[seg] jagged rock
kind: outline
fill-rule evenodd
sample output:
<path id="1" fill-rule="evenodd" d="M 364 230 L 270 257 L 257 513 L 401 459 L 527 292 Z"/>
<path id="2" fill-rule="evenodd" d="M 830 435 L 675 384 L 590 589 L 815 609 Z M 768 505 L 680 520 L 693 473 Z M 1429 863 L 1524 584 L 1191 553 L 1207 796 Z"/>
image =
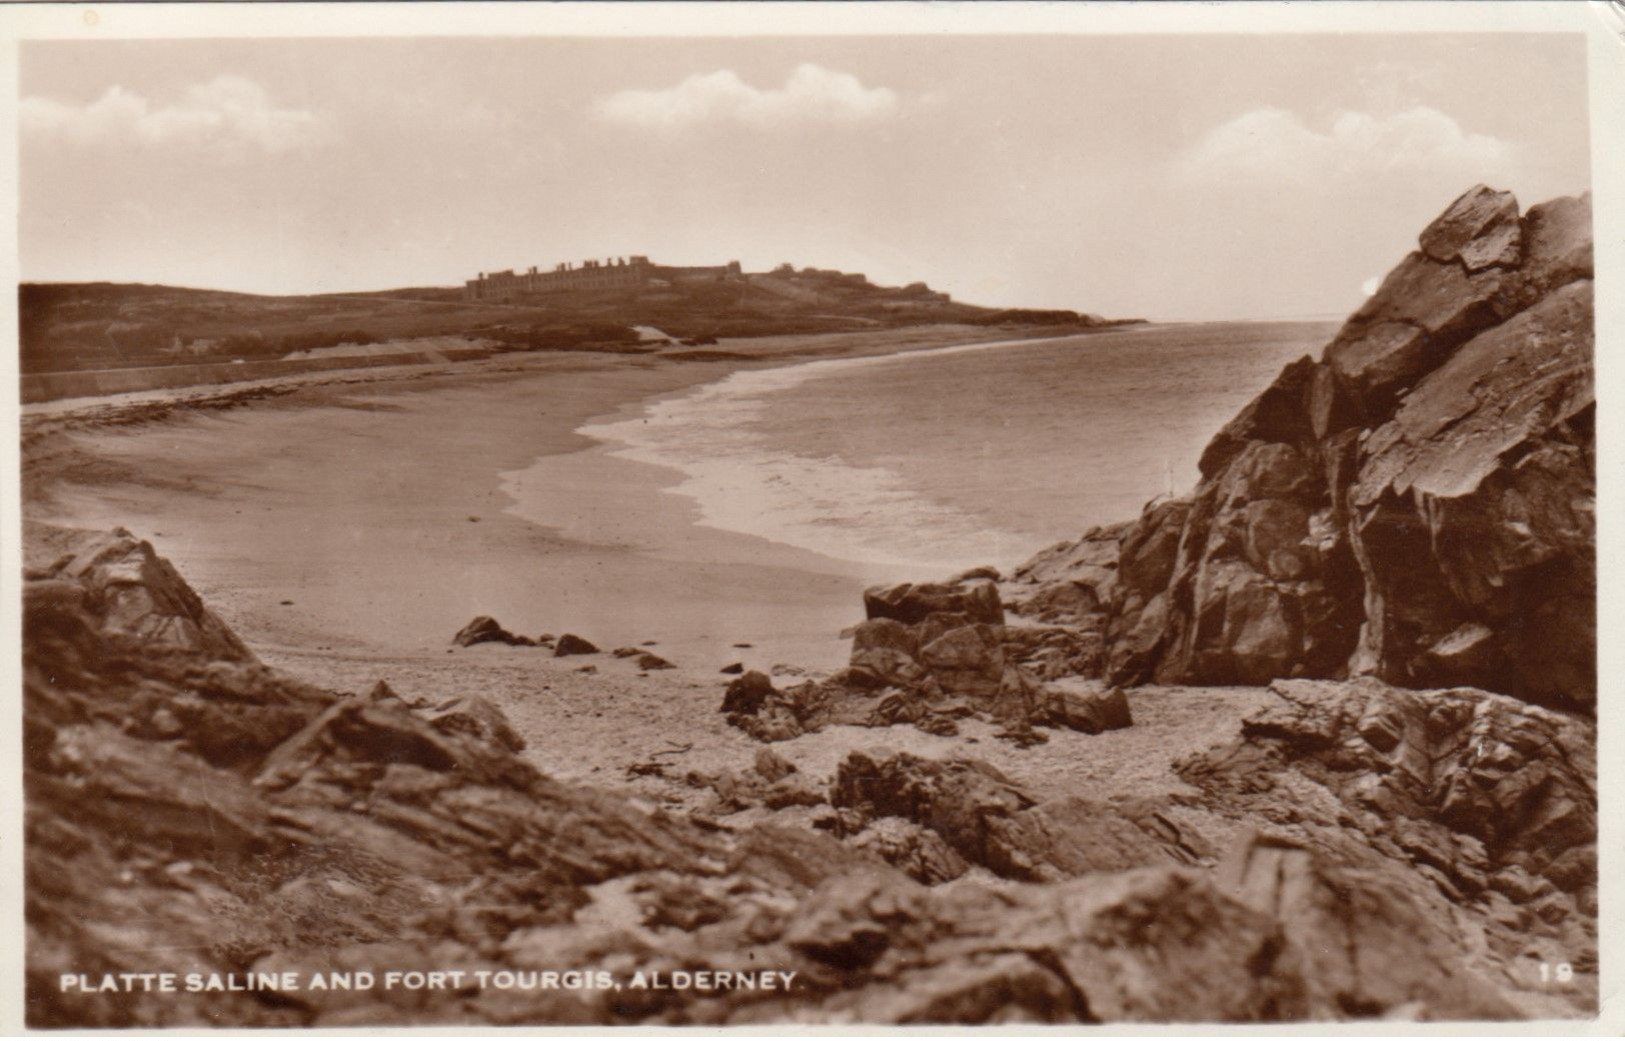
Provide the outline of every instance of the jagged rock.
<path id="1" fill-rule="evenodd" d="M 865 689 L 895 688 L 912 689 L 922 685 L 930 674 L 910 653 L 887 647 L 871 647 L 853 650 L 846 676 L 847 682 Z"/>
<path id="2" fill-rule="evenodd" d="M 1368 673 L 1413 686 L 1471 684 L 1543 703 L 1588 709 L 1595 697 L 1595 530 L 1593 327 L 1589 196 L 1545 203 L 1518 219 L 1511 196 L 1479 186 L 1455 201 L 1327 346 L 1321 362 L 1296 361 L 1214 438 L 1203 455 L 1201 482 L 1189 498 L 1156 502 L 1120 535 L 1110 598 L 1083 625 L 1103 632 L 1104 678 L 1111 683 L 1259 684 L 1294 676 L 1329 678 Z M 1068 598 L 1066 552 L 1057 547 L 1016 572 L 1016 578 L 1043 571 L 1043 587 L 1016 600 L 1043 610 Z M 1107 570 L 1098 556 L 1072 562 L 1085 582 Z"/>
<path id="3" fill-rule="evenodd" d="M 1102 603 L 1110 600 L 1110 583 L 1115 580 L 1119 557 L 1121 539 L 1131 525 L 1127 522 L 1093 528 L 1077 539 L 1059 543 L 1042 551 L 1016 569 L 1011 577 L 1013 582 L 1043 588 L 1046 584 L 1057 581 L 1088 585 Z"/>
<path id="4" fill-rule="evenodd" d="M 720 711 L 729 714 L 755 715 L 763 706 L 776 692 L 771 679 L 761 672 L 753 670 L 728 683 Z"/>
<path id="5" fill-rule="evenodd" d="M 1046 693 L 1043 719 L 1050 725 L 1096 734 L 1109 730 L 1125 728 L 1134 725 L 1126 693 L 1120 688 L 1113 688 L 1103 691 L 1082 691 L 1051 687 Z"/>
<path id="6" fill-rule="evenodd" d="M 1591 197 L 1589 191 L 1580 196 L 1559 198 L 1530 208 L 1523 220 L 1524 258 L 1517 270 L 1517 278 L 1501 305 L 1509 313 L 1524 309 L 1548 294 L 1572 282 L 1593 277 L 1593 225 Z"/>
<path id="7" fill-rule="evenodd" d="M 558 637 L 555 646 L 554 657 L 595 654 L 600 652 L 597 647 L 585 639 L 570 633 L 566 633 Z"/>
<path id="8" fill-rule="evenodd" d="M 913 625 L 923 621 L 929 615 L 939 613 L 962 614 L 972 621 L 998 625 L 1004 622 L 1003 609 L 997 586 L 991 581 L 983 579 L 944 583 L 905 583 L 891 587 L 877 586 L 864 591 L 864 603 L 867 617 L 893 619 L 907 625 Z"/>
<path id="9" fill-rule="evenodd" d="M 1230 463 L 1253 442 L 1290 443 L 1304 439 L 1311 433 L 1306 405 L 1316 366 L 1312 359 L 1305 357 L 1286 366 L 1271 385 L 1240 412 L 1210 441 L 1199 460 L 1199 473 L 1210 478 Z"/>
<path id="10" fill-rule="evenodd" d="M 797 766 L 770 749 L 762 749 L 757 754 L 754 761 L 754 770 L 769 783 L 773 783 L 797 772 Z"/>
<path id="11" fill-rule="evenodd" d="M 1101 611 L 1104 604 L 1097 587 L 1086 582 L 1074 580 L 1063 580 L 1044 586 L 1021 603 L 1021 613 L 1048 622 L 1066 619 L 1082 620 Z"/>
<path id="12" fill-rule="evenodd" d="M 453 643 L 459 646 L 467 647 L 486 642 L 496 642 L 516 646 L 535 646 L 537 642 L 527 637 L 516 635 L 503 628 L 494 618 L 482 615 L 475 618 L 454 636 Z"/>
<path id="13" fill-rule="evenodd" d="M 947 692 L 987 697 L 996 691 L 1003 675 L 1005 666 L 1001 639 L 990 625 L 970 625 L 953 628 L 921 647 L 918 662 Z"/>
<path id="14" fill-rule="evenodd" d="M 1419 242 L 1423 252 L 1433 260 L 1445 263 L 1459 260 L 1469 273 L 1492 266 L 1516 266 L 1520 258 L 1522 232 L 1517 201 L 1511 192 L 1497 191 L 1480 184 L 1463 194 L 1421 233 Z"/>
<path id="15" fill-rule="evenodd" d="M 1413 683 L 1473 683 L 1547 703 L 1588 706 L 1595 693 L 1595 563 L 1591 282 L 1577 281 L 1557 290 L 1519 316 L 1472 340 L 1414 390 L 1392 421 L 1372 433 L 1363 450 L 1364 462 L 1350 493 L 1355 543 L 1366 579 L 1365 626 L 1360 653 L 1368 667 L 1391 680 Z M 1466 658 L 1445 641 L 1463 626 L 1489 627 Z"/>
<path id="16" fill-rule="evenodd" d="M 1426 1008 L 1431 1019 L 1510 1018 L 1517 1012 L 1482 979 L 1469 973 L 1452 949 L 1442 925 L 1377 874 L 1333 867 L 1292 841 L 1253 833 L 1234 846 L 1217 872 L 1217 885 L 1247 905 L 1279 918 L 1286 937 L 1303 961 L 1312 1005 L 1372 1015 L 1386 1009 Z"/>
<path id="17" fill-rule="evenodd" d="M 1476 916 L 1486 949 L 1509 966 L 1518 958 L 1564 956 L 1588 971 L 1596 956 L 1595 729 L 1585 722 L 1503 696 L 1475 690 L 1408 691 L 1363 678 L 1350 682 L 1292 681 L 1271 686 L 1279 701 L 1245 721 L 1241 740 L 1192 757 L 1176 766 L 1180 775 L 1202 792 L 1205 806 L 1226 817 L 1266 821 L 1328 861 L 1349 866 L 1422 909 L 1423 919 L 1449 923 L 1461 912 Z M 1416 917 L 1388 907 L 1373 914 L 1373 930 Z M 1449 946 L 1454 937 L 1437 935 L 1428 943 Z M 1398 986 L 1404 976 L 1371 978 Z"/>
<path id="18" fill-rule="evenodd" d="M 1123 869 L 1151 864 L 1193 863 L 1206 847 L 1196 837 L 1184 835 L 1151 805 L 1113 810 L 1072 797 L 1040 804 L 1028 791 L 982 760 L 957 758 L 934 760 L 880 749 L 850 752 L 838 769 L 829 802 L 841 811 L 840 826 L 847 833 L 859 833 L 880 818 L 901 818 L 938 835 L 958 857 L 1005 877 L 1029 881 L 1054 880 L 1094 871 Z M 911 843 L 899 852 L 907 862 L 917 854 Z"/>
<path id="19" fill-rule="evenodd" d="M 522 752 L 526 746 L 522 737 L 513 729 L 499 708 L 483 698 L 471 695 L 454 697 L 431 705 L 417 707 L 419 716 L 432 727 L 445 733 L 466 735 L 485 743 L 494 743 L 513 753 Z M 380 682 L 369 697 L 373 702 L 394 696 L 385 683 Z"/>
<path id="20" fill-rule="evenodd" d="M 1581 906 L 1589 904 L 1595 879 L 1588 868 L 1571 871 L 1570 866 L 1591 864 L 1596 835 L 1595 750 L 1592 729 L 1581 721 L 1505 696 L 1475 690 L 1409 691 L 1366 678 L 1349 682 L 1281 681 L 1269 688 L 1280 700 L 1245 721 L 1242 743 L 1194 757 L 1179 767 L 1183 777 L 1207 791 L 1267 800 L 1282 798 L 1282 776 L 1302 777 L 1330 794 L 1341 807 L 1334 816 L 1347 818 L 1363 833 L 1361 841 L 1401 859 L 1414 859 L 1438 868 L 1441 886 L 1457 896 L 1481 894 L 1492 877 L 1512 866 L 1536 876 L 1553 871 L 1552 882 Z M 1290 797 L 1288 817 L 1314 814 L 1314 799 Z"/>
<path id="21" fill-rule="evenodd" d="M 728 814 L 760 805 L 772 810 L 823 805 L 827 800 L 825 792 L 814 782 L 802 776 L 792 768 L 790 772 L 769 777 L 762 769 L 758 768 L 740 773 L 727 770 L 712 774 L 692 772 L 685 779 L 689 786 L 710 788 L 716 797 L 715 812 Z"/>
<path id="22" fill-rule="evenodd" d="M 864 651 L 875 650 L 895 651 L 912 658 L 919 653 L 919 642 L 917 634 L 910 626 L 891 618 L 873 618 L 865 621 L 854 628 L 852 649 L 854 656 Z"/>
<path id="23" fill-rule="evenodd" d="M 929 733 L 946 736 L 958 733 L 957 720 L 971 715 L 997 722 L 1013 737 L 1029 744 L 1044 740 L 1032 726 L 1067 718 L 1065 712 L 1050 713 L 1036 669 L 1048 676 L 1061 676 L 1076 667 L 1097 667 L 1101 656 L 1099 632 L 1084 638 L 1068 627 L 1010 627 L 976 619 L 1003 618 L 997 589 L 989 578 L 962 577 L 951 583 L 910 585 L 871 589 L 864 595 L 871 617 L 848 631 L 853 641 L 849 665 L 825 682 L 805 682 L 778 692 L 765 677 L 732 687 L 723 704 L 729 723 L 764 741 L 784 741 L 837 724 L 881 727 L 907 722 Z"/>
<path id="24" fill-rule="evenodd" d="M 1104 661 L 1103 613 L 1077 624 L 1031 625 L 1006 626 L 1002 632 L 1002 642 L 1006 661 L 1033 673 L 1039 680 L 1051 680 L 1070 677 L 1095 677 L 1102 673 Z"/>
<path id="25" fill-rule="evenodd" d="M 698 831 L 674 824 L 651 828 L 646 816 L 610 799 L 554 785 L 516 755 L 523 743 L 493 706 L 468 696 L 414 708 L 384 685 L 348 699 L 314 689 L 241 657 L 229 629 L 186 647 L 127 643 L 127 614 L 99 615 L 87 607 L 102 576 L 87 568 L 74 579 L 53 578 L 45 595 L 28 599 L 25 670 L 29 985 L 31 1021 L 54 1025 L 233 1022 L 298 1025 L 299 1012 L 215 993 L 207 1004 L 171 995 L 77 1000 L 56 987 L 57 972 L 150 972 L 152 947 L 184 944 L 190 967 L 219 973 L 244 968 L 255 951 L 368 944 L 389 937 L 454 937 L 443 921 L 448 903 L 512 905 L 511 928 L 564 920 L 592 881 L 660 865 L 686 871 L 717 851 Z M 167 565 L 137 571 L 130 581 L 151 583 L 138 597 L 156 603 L 195 598 Z M 207 708 L 190 738 L 148 720 L 166 714 L 189 719 L 188 702 Z M 70 584 L 82 590 L 76 598 L 55 595 Z"/>
<path id="26" fill-rule="evenodd" d="M 138 539 L 123 527 L 106 532 L 59 529 L 51 550 L 55 558 L 47 568 L 36 567 L 35 573 L 65 584 L 56 588 L 78 599 L 79 606 L 93 616 L 101 633 L 147 646 L 194 652 L 217 661 L 252 662 L 256 659 L 240 639 L 211 612 L 168 562 L 157 555 L 150 543 Z"/>
<path id="27" fill-rule="evenodd" d="M 636 666 L 645 671 L 655 671 L 675 669 L 676 667 L 673 663 L 662 657 L 651 652 L 639 652 L 636 656 Z"/>
<path id="28" fill-rule="evenodd" d="M 970 868 L 970 864 L 961 856 L 935 831 L 909 820 L 893 816 L 884 816 L 862 823 L 848 841 L 855 848 L 873 853 L 922 884 L 934 885 L 963 876 Z"/>

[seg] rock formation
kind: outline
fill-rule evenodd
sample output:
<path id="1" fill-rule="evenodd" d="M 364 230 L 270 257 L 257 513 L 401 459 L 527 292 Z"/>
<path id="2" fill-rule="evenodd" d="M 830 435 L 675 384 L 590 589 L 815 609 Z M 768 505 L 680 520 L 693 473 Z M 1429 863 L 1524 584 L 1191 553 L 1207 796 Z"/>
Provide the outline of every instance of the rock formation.
<path id="1" fill-rule="evenodd" d="M 909 722 L 933 734 L 956 734 L 957 720 L 974 717 L 996 722 L 1010 738 L 1029 743 L 1043 740 L 1033 727 L 1052 726 L 1094 733 L 1133 725 L 1129 703 L 1123 691 L 1046 683 L 1045 678 L 1063 678 L 1084 671 L 1098 657 L 1098 646 L 1080 646 L 1072 627 L 1008 626 L 996 583 L 985 575 L 967 575 L 945 582 L 872 587 L 863 594 L 868 618 L 853 629 L 850 665 L 827 681 L 806 681 L 783 690 L 774 689 L 770 678 L 756 671 L 730 683 L 721 708 L 730 722 L 762 741 L 788 740 L 836 724 L 880 727 Z"/>
<path id="2" fill-rule="evenodd" d="M 1480 690 L 1410 691 L 1369 678 L 1349 682 L 1281 681 L 1270 687 L 1278 702 L 1248 719 L 1238 740 L 1180 763 L 1178 772 L 1203 793 L 1201 804 L 1228 818 L 1263 822 L 1330 863 L 1341 863 L 1385 880 L 1445 923 L 1470 910 L 1491 951 L 1511 965 L 1524 958 L 1588 970 L 1597 963 L 1596 732 L 1587 721 Z M 1530 966 L 1524 979 L 1539 978 Z"/>
<path id="3" fill-rule="evenodd" d="M 600 650 L 589 641 L 574 634 L 566 633 L 557 638 L 554 653 L 555 657 L 598 654 Z"/>
<path id="4" fill-rule="evenodd" d="M 1278 678 L 1374 675 L 1408 687 L 1475 686 L 1543 704 L 1589 710 L 1595 698 L 1595 530 L 1592 240 L 1589 196 L 1549 201 L 1520 216 L 1512 195 L 1479 186 L 1455 201 L 1420 237 L 1420 249 L 1406 258 L 1315 360 L 1296 361 L 1213 438 L 1200 459 L 1201 481 L 1190 496 L 1155 503 L 1133 524 L 1099 529 L 1038 556 L 1015 575 L 1021 609 L 1038 618 L 1066 618 L 1105 635 L 1104 674 L 1113 683 L 1263 684 Z"/>
<path id="5" fill-rule="evenodd" d="M 494 642 L 514 646 L 537 647 L 538 641 L 521 635 L 517 635 L 505 629 L 493 617 L 481 615 L 472 620 L 454 636 L 453 643 L 458 646 L 467 647 L 481 643 Z"/>
<path id="6" fill-rule="evenodd" d="M 1055 881 L 1094 872 L 1173 864 L 1193 865 L 1212 853 L 1200 838 L 1186 835 L 1152 804 L 1129 807 L 1105 807 L 1074 796 L 1042 803 L 1014 781 L 986 763 L 975 759 L 928 760 L 905 753 L 869 750 L 850 753 L 840 765 L 829 802 L 839 810 L 836 827 L 919 880 L 933 882 L 957 877 L 974 865 L 1000 876 L 1023 881 Z M 909 824 L 900 834 L 896 823 L 885 825 L 887 837 L 866 844 L 864 830 L 883 821 Z"/>

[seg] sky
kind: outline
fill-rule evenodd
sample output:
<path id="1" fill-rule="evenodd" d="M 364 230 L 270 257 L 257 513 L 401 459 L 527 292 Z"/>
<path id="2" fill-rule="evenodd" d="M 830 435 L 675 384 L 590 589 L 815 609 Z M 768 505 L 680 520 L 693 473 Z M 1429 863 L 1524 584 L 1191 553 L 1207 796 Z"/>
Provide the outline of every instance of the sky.
<path id="1" fill-rule="evenodd" d="M 817 266 L 863 272 L 884 285 L 923 280 L 968 302 L 1176 320 L 1343 315 L 1410 249 L 1420 228 L 1476 182 L 1513 190 L 1524 205 L 1590 188 L 1584 38 L 1565 34 L 1250 35 L 1246 36 L 980 36 L 29 41 L 21 45 L 19 260 L 24 281 L 143 281 L 276 294 L 458 284 L 480 271 L 639 253 L 659 263 Z"/>

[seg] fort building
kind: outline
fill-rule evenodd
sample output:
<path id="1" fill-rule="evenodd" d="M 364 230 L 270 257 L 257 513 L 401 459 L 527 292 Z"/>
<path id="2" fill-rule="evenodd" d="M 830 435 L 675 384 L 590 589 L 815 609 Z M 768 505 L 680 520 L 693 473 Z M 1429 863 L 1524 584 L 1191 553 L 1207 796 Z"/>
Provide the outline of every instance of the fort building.
<path id="1" fill-rule="evenodd" d="M 522 272 L 511 270 L 480 273 L 476 279 L 466 281 L 463 295 L 466 300 L 503 301 L 529 295 L 565 291 L 636 288 L 658 282 L 724 281 L 743 277 L 739 261 L 717 266 L 683 267 L 652 264 L 646 256 L 635 255 L 629 257 L 556 264 L 552 270 L 540 271 L 535 265 Z"/>

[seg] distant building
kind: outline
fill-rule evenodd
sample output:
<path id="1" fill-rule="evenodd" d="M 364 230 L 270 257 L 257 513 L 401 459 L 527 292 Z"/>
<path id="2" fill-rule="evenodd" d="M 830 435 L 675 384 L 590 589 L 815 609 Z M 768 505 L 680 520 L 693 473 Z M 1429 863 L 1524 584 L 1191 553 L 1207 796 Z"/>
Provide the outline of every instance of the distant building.
<path id="1" fill-rule="evenodd" d="M 652 264 L 646 256 L 635 255 L 627 258 L 583 261 L 580 265 L 559 262 L 551 271 L 540 271 L 534 265 L 523 273 L 510 270 L 480 273 L 477 278 L 466 282 L 463 294 L 465 300 L 507 301 L 529 295 L 568 291 L 637 288 L 658 280 L 669 282 L 722 281 L 742 277 L 741 266 L 737 260 L 724 265 L 704 267 L 675 267 Z"/>

